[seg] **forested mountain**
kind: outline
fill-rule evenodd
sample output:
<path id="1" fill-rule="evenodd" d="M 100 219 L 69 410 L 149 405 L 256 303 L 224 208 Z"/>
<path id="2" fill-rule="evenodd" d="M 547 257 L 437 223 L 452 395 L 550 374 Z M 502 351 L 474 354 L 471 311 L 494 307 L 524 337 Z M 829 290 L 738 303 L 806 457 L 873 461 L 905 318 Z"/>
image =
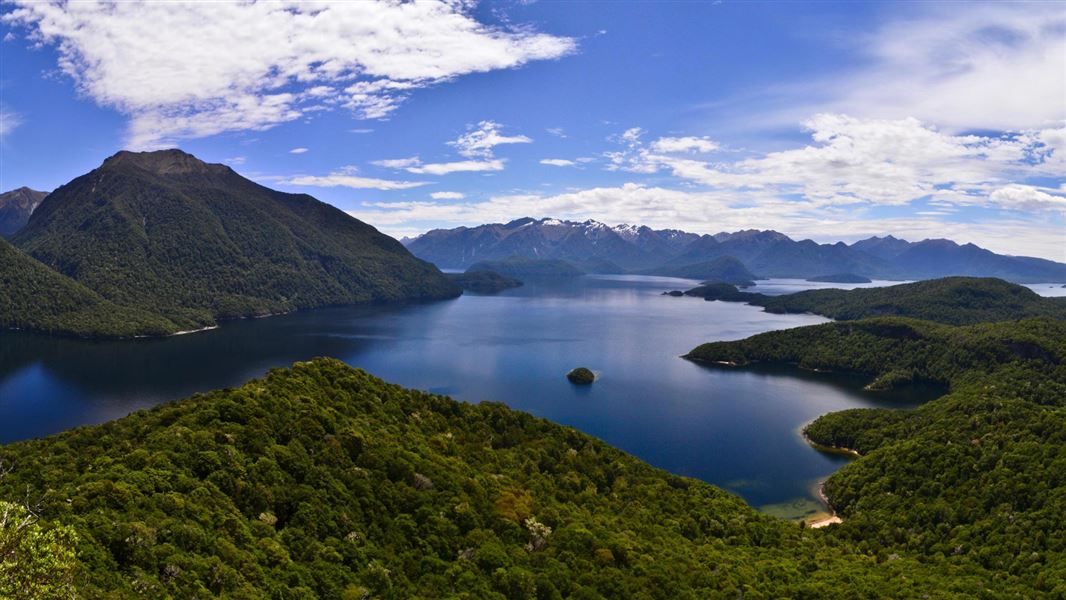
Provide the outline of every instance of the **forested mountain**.
<path id="1" fill-rule="evenodd" d="M 677 266 L 662 267 L 649 271 L 649 274 L 717 282 L 746 286 L 754 285 L 754 281 L 757 277 L 750 271 L 737 259 L 731 256 L 722 256 L 711 260 Z"/>
<path id="2" fill-rule="evenodd" d="M 335 208 L 306 195 L 277 192 L 253 183 L 221 164 L 208 164 L 178 150 L 139 153 L 121 152 L 107 159 L 101 167 L 60 187 L 45 199 L 13 240 L 23 251 L 116 304 L 152 312 L 176 324 L 175 329 L 189 329 L 215 323 L 218 319 L 269 314 L 319 306 L 375 301 L 401 301 L 454 297 L 460 289 L 430 264 L 414 258 L 398 242 Z"/>
<path id="3" fill-rule="evenodd" d="M 36 191 L 26 187 L 22 187 L 0 194 L 0 237 L 7 237 L 12 235 L 24 226 L 29 219 L 32 213 L 48 193 Z"/>
<path id="4" fill-rule="evenodd" d="M 755 512 L 738 498 L 705 483 L 662 472 L 587 435 L 493 403 L 471 404 L 393 386 L 329 358 L 276 370 L 239 388 L 208 393 L 134 414 L 120 420 L 0 448 L 0 462 L 13 468 L 0 482 L 0 499 L 38 498 L 43 528 L 56 527 L 78 540 L 71 590 L 84 598 L 176 597 L 291 598 L 735 598 L 739 597 L 854 598 L 1025 596 L 1034 589 L 1033 567 L 1051 565 L 1055 555 L 1045 549 L 1056 537 L 1017 539 L 1019 554 L 993 557 L 1024 567 L 991 576 L 968 541 L 962 553 L 911 550 L 899 541 L 927 536 L 924 530 L 856 543 L 831 531 L 808 529 Z M 70 557 L 69 542 L 55 541 L 58 554 Z M 20 568 L 4 562 L 0 571 Z"/>
<path id="5" fill-rule="evenodd" d="M 1031 588 L 1023 597 L 1060 597 L 1066 594 L 1066 321 L 1034 319 L 957 327 L 907 319 L 884 318 L 821 325 L 766 333 L 742 341 L 705 344 L 693 350 L 687 358 L 704 362 L 743 365 L 754 363 L 794 364 L 809 369 L 858 372 L 872 377 L 871 389 L 889 388 L 914 381 L 929 380 L 950 383 L 951 393 L 913 410 L 856 409 L 824 415 L 805 429 L 814 443 L 859 451 L 863 456 L 830 476 L 823 489 L 844 522 L 832 528 L 832 537 L 885 556 L 942 557 L 953 565 L 971 564 L 988 570 L 990 588 L 985 597 L 1010 596 L 992 592 L 998 581 L 1018 580 Z"/>
<path id="6" fill-rule="evenodd" d="M 71 279 L 48 268 L 0 238 L 0 329 L 21 329 L 72 334 L 82 336 L 113 336 L 160 335 L 177 330 L 177 325 L 163 317 L 142 310 L 118 306 Z"/>
<path id="7" fill-rule="evenodd" d="M 533 277 L 574 277 L 582 275 L 583 271 L 563 260 L 547 259 L 532 259 L 519 256 L 512 256 L 502 260 L 488 260 L 476 262 L 467 269 L 466 273 L 486 272 L 492 272 L 512 278 Z"/>
<path id="8" fill-rule="evenodd" d="M 479 260 L 497 260 L 514 255 L 565 260 L 590 272 L 602 272 L 594 261 L 606 261 L 626 271 L 667 275 L 723 257 L 733 257 L 759 277 L 811 278 L 846 272 L 877 279 L 924 279 L 957 275 L 995 277 L 1018 282 L 1066 282 L 1066 264 L 1035 258 L 999 255 L 970 244 L 960 245 L 948 240 L 928 240 L 912 243 L 889 236 L 871 238 L 853 243 L 819 244 L 810 240 L 796 241 L 776 231 L 749 230 L 701 236 L 676 230 L 658 230 L 628 225 L 610 226 L 594 221 L 577 222 L 525 218 L 506 223 L 432 231 L 404 242 L 414 254 L 443 268 L 464 268 Z"/>
<path id="9" fill-rule="evenodd" d="M 1045 298 L 1023 286 L 992 278 L 951 277 L 882 287 L 847 290 L 833 289 L 809 290 L 777 296 L 741 291 L 730 285 L 702 285 L 686 291 L 685 295 L 702 297 L 708 300 L 738 301 L 764 307 L 767 312 L 782 313 L 813 313 L 839 320 L 852 320 L 881 316 L 901 316 L 952 324 L 965 324 L 1044 317 L 1066 320 L 1066 298 Z"/>

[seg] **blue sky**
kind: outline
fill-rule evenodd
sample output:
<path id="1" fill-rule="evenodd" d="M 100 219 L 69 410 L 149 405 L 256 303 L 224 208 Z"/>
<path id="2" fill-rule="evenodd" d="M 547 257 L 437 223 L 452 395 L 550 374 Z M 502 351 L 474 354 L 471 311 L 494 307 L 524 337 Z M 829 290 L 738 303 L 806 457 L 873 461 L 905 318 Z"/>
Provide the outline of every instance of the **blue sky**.
<path id="1" fill-rule="evenodd" d="M 97 166 L 114 151 L 177 146 L 277 189 L 310 193 L 398 237 L 434 228 L 502 221 L 527 215 L 648 224 L 704 232 L 764 227 L 827 242 L 889 233 L 910 239 L 948 237 L 1005 252 L 1066 260 L 1066 6 L 1061 3 L 1000 4 L 921 3 L 539 2 L 300 5 L 179 3 L 67 4 L 16 2 L 3 5 L 0 152 L 3 190 L 24 185 L 47 191 Z"/>

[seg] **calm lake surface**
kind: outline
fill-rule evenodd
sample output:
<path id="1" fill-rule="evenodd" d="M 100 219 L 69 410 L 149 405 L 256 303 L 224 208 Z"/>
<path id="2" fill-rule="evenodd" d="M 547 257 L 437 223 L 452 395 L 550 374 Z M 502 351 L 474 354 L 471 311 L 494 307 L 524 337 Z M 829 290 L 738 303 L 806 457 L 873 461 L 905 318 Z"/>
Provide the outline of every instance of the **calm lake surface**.
<path id="1" fill-rule="evenodd" d="M 51 338 L 22 333 L 0 332 L 0 443 L 45 435 L 80 425 L 96 423 L 197 392 L 240 384 L 274 367 L 317 356 L 334 356 L 392 382 L 472 401 L 494 400 L 579 429 L 674 473 L 696 477 L 733 491 L 757 507 L 785 503 L 802 512 L 813 506 L 812 487 L 848 459 L 812 450 L 799 436 L 800 425 L 822 414 L 852 407 L 913 406 L 938 394 L 939 390 L 912 390 L 890 396 L 861 391 L 864 381 L 792 370 L 743 370 L 702 367 L 678 357 L 703 341 L 741 339 L 759 332 L 826 322 L 813 315 L 772 315 L 747 305 L 662 296 L 663 290 L 691 288 L 693 282 L 668 278 L 592 275 L 568 281 L 537 282 L 493 296 L 466 295 L 453 301 L 401 307 L 354 307 L 325 309 L 263 319 L 231 322 L 213 331 L 158 340 L 99 342 Z M 576 365 L 590 367 L 601 378 L 589 387 L 573 387 L 563 375 Z M 756 291 L 783 293 L 811 284 L 778 280 L 762 282 Z"/>

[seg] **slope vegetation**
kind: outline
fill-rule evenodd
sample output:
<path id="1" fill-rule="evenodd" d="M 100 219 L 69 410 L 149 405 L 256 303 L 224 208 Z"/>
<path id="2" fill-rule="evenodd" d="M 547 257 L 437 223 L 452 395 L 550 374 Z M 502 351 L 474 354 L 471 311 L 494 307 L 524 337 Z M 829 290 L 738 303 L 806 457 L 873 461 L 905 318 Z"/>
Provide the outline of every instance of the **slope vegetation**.
<path id="1" fill-rule="evenodd" d="M 165 318 L 143 311 L 118 306 L 78 283 L 52 270 L 20 251 L 4 240 L 0 238 L 0 329 L 22 329 L 53 333 L 64 333 L 87 337 L 104 335 L 126 337 L 141 335 L 160 335 L 175 331 L 179 326 Z"/>
<path id="2" fill-rule="evenodd" d="M 15 468 L 0 483 L 0 499 L 40 494 L 43 521 L 75 529 L 82 568 L 76 585 L 84 597 L 356 598 L 555 598 L 918 597 L 963 597 L 976 595 L 994 582 L 995 590 L 1023 592 L 1010 577 L 992 582 L 978 568 L 934 558 L 929 566 L 909 556 L 889 561 L 815 531 L 757 513 L 735 497 L 709 485 L 659 471 L 584 434 L 490 403 L 473 405 L 390 385 L 334 360 L 322 359 L 271 372 L 263 379 L 141 412 L 114 422 L 0 448 L 0 461 Z"/>
<path id="3" fill-rule="evenodd" d="M 101 167 L 55 190 L 37 209 L 26 226 L 13 238 L 16 245 L 49 267 L 75 280 L 117 304 L 154 312 L 184 328 L 202 326 L 223 318 L 263 315 L 325 305 L 454 297 L 460 290 L 431 265 L 412 257 L 399 243 L 337 209 L 306 195 L 285 194 L 257 185 L 222 165 L 208 164 L 178 150 L 143 153 L 120 152 L 105 161 Z"/>
<path id="4" fill-rule="evenodd" d="M 885 388 L 916 380 L 949 382 L 951 392 L 914 410 L 856 409 L 824 415 L 805 429 L 808 437 L 819 444 L 856 450 L 864 455 L 829 478 L 823 489 L 845 523 L 832 529 L 832 536 L 880 556 L 916 555 L 986 570 L 995 581 L 1017 581 L 1032 589 L 1025 596 L 1066 596 L 1066 322 L 1044 318 L 957 327 L 906 319 L 882 318 L 772 332 L 736 342 L 702 344 L 686 357 L 698 361 L 743 365 L 757 362 L 792 364 L 819 370 L 843 370 L 869 374 L 874 388 Z"/>

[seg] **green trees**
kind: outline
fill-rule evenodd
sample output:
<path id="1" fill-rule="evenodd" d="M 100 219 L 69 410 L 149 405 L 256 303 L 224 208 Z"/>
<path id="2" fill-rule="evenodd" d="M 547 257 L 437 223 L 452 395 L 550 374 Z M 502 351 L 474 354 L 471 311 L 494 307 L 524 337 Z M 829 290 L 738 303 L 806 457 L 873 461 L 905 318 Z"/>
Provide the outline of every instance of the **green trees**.
<path id="1" fill-rule="evenodd" d="M 867 374 L 880 388 L 920 379 L 950 384 L 949 393 L 914 410 L 856 409 L 823 415 L 806 428 L 806 435 L 818 444 L 855 449 L 864 455 L 827 479 L 824 490 L 845 521 L 829 534 L 879 558 L 909 554 L 930 562 L 942 561 L 984 573 L 991 583 L 1015 581 L 1029 589 L 1028 595 L 1064 596 L 1066 588 L 1066 520 L 1066 321 L 1034 319 L 957 327 L 907 319 L 869 319 L 772 332 L 736 342 L 704 344 L 687 355 L 693 360 L 747 364 L 755 362 L 787 363 L 813 369 L 845 370 Z"/>
<path id="2" fill-rule="evenodd" d="M 49 526 L 40 522 L 37 517 L 25 506 L 0 500 L 0 597 L 15 600 L 57 600 L 76 596 L 75 573 L 77 566 L 74 548 L 77 538 L 73 527 L 58 525 Z"/>
<path id="3" fill-rule="evenodd" d="M 940 596 L 976 594 L 986 585 L 981 571 L 940 560 L 925 566 L 910 554 L 886 563 L 852 543 L 758 513 L 736 497 L 704 483 L 662 472 L 579 432 L 491 403 L 473 405 L 390 385 L 334 360 L 322 359 L 267 373 L 266 378 L 129 415 L 121 420 L 0 447 L 0 459 L 16 467 L 0 484 L 0 498 L 29 490 L 45 494 L 40 513 L 49 523 L 77 529 L 78 593 L 85 598 L 194 597 L 221 595 L 234 598 L 455 597 L 484 598 L 665 598 L 806 597 L 830 598 Z M 998 591 L 1024 590 L 1009 580 L 995 584 Z"/>

